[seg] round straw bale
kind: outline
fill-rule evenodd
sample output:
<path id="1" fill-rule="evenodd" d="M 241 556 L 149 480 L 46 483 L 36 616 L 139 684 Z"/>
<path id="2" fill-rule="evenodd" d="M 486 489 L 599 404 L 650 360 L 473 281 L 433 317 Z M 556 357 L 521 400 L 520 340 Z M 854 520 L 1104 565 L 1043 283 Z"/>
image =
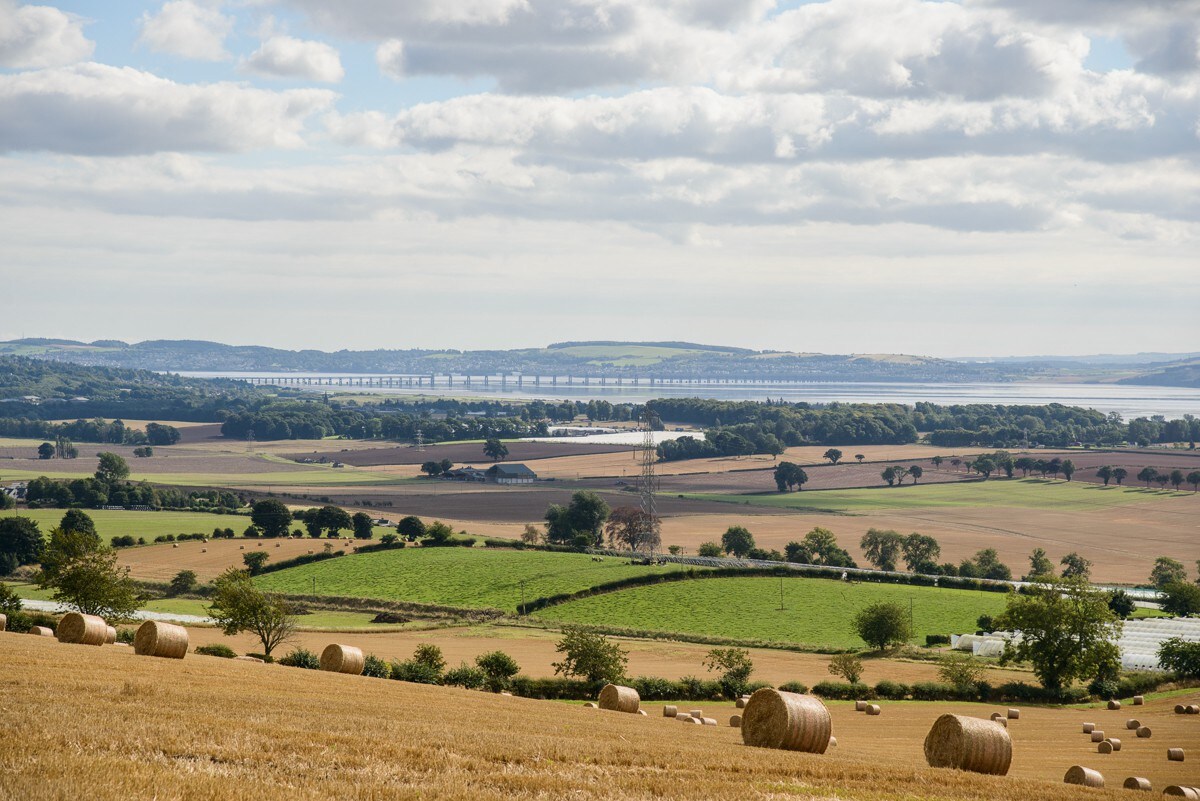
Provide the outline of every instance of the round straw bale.
<path id="1" fill-rule="evenodd" d="M 636 713 L 640 706 L 640 697 L 635 689 L 628 687 L 611 684 L 607 684 L 602 689 L 598 697 L 598 704 L 601 709 L 630 713 Z"/>
<path id="2" fill-rule="evenodd" d="M 1092 733 L 1095 729 L 1095 724 L 1089 722 L 1083 724 L 1082 728 L 1082 732 L 1086 734 Z"/>
<path id="3" fill-rule="evenodd" d="M 246 655 L 234 657 L 236 661 L 241 661 L 257 663 L 263 663 L 264 660 L 260 658 Z"/>
<path id="4" fill-rule="evenodd" d="M 824 704 L 816 697 L 763 688 L 754 693 L 744 709 L 741 727 L 743 742 L 747 745 L 823 754 L 828 746 L 832 726 L 830 714 Z"/>
<path id="5" fill-rule="evenodd" d="M 663 707 L 663 717 L 676 717 L 678 713 L 677 707 L 673 705 L 667 705 Z"/>
<path id="6" fill-rule="evenodd" d="M 703 725 L 708 726 L 714 726 L 714 727 L 719 725 L 717 720 L 713 718 L 706 718 L 708 717 L 702 719 Z"/>
<path id="7" fill-rule="evenodd" d="M 207 553 L 207 549 L 206 548 L 202 548 L 201 551 L 201 553 Z"/>
<path id="8" fill-rule="evenodd" d="M 1112 753 L 1116 750 L 1112 744 L 1107 740 L 1098 744 L 1097 749 L 1097 753 L 1106 755 Z"/>
<path id="9" fill-rule="evenodd" d="M 1002 716 L 997 716 L 992 718 L 993 722 L 999 725 L 1003 728 L 1008 728 L 1008 719 Z"/>
<path id="10" fill-rule="evenodd" d="M 699 709 L 689 710 L 689 715 L 693 717 L 699 718 L 703 718 L 703 711 Z"/>
<path id="11" fill-rule="evenodd" d="M 1103 731 L 1097 730 L 1093 730 L 1091 733 L 1091 742 L 1096 743 L 1101 742 L 1106 739 Z"/>
<path id="12" fill-rule="evenodd" d="M 1167 756 L 1169 761 L 1174 761 L 1181 762 L 1185 761 L 1185 756 L 1184 749 L 1180 748 L 1167 748 Z"/>
<path id="13" fill-rule="evenodd" d="M 989 715 L 990 719 L 994 721 L 1000 719 L 1004 717 L 1001 713 L 996 712 Z"/>
<path id="14" fill-rule="evenodd" d="M 1117 738 L 1108 738 L 1104 741 L 1110 744 L 1114 752 L 1119 752 L 1121 749 L 1121 740 Z"/>
<path id="15" fill-rule="evenodd" d="M 748 699 L 742 698 L 738 698 L 735 703 L 735 708 L 741 709 L 745 707 Z"/>
<path id="16" fill-rule="evenodd" d="M 730 717 L 729 723 L 730 727 L 737 728 L 741 727 L 742 720 L 742 716 L 739 714 L 735 714 Z"/>
<path id="17" fill-rule="evenodd" d="M 1177 704 L 1174 708 L 1175 714 L 1186 714 L 1186 706 L 1182 704 Z"/>
<path id="18" fill-rule="evenodd" d="M 188 633 L 185 628 L 174 624 L 151 620 L 147 620 L 137 630 L 134 641 L 135 654 L 180 659 L 185 657 L 188 647 Z"/>
<path id="19" fill-rule="evenodd" d="M 992 721 L 958 715 L 943 715 L 934 722 L 925 739 L 925 760 L 932 768 L 950 768 L 1000 776 L 1006 774 L 1012 762 L 1012 742 L 1006 729 L 992 725 Z"/>
<path id="20" fill-rule="evenodd" d="M 1137 738 L 1145 739 L 1149 739 L 1152 735 L 1152 730 L 1148 726 L 1142 726 L 1137 729 L 1136 734 Z"/>
<path id="21" fill-rule="evenodd" d="M 1123 783 L 1123 789 L 1129 790 L 1146 791 L 1152 791 L 1152 787 L 1151 783 L 1148 779 L 1141 777 L 1127 777 Z"/>
<path id="22" fill-rule="evenodd" d="M 7 617 L 4 614 L 0 614 L 0 633 L 6 630 Z"/>
<path id="23" fill-rule="evenodd" d="M 1020 718 L 1021 713 L 1020 709 L 1014 708 L 1009 708 L 1007 711 L 1007 715 L 1008 719 L 1012 720 L 1016 720 Z"/>
<path id="24" fill-rule="evenodd" d="M 173 544 L 172 546 L 173 548 L 177 548 L 180 546 L 177 544 Z"/>
<path id="25" fill-rule="evenodd" d="M 1108 701 L 1107 705 L 1107 709 L 1115 711 L 1121 709 L 1121 702 L 1114 699 Z"/>
<path id="26" fill-rule="evenodd" d="M 245 546 L 244 545 L 240 545 L 239 548 L 239 550 L 244 550 L 245 548 Z"/>
<path id="27" fill-rule="evenodd" d="M 1179 797 L 1187 799 L 1200 799 L 1200 788 L 1191 786 L 1185 786 L 1173 785 L 1166 788 L 1163 793 L 1164 797 Z"/>
<path id="28" fill-rule="evenodd" d="M 1141 724 L 1137 719 L 1128 719 L 1125 725 L 1126 729 L 1133 730 L 1140 728 Z"/>
<path id="29" fill-rule="evenodd" d="M 675 715 L 675 719 L 683 721 L 687 719 L 693 717 L 687 712 L 679 712 Z"/>
<path id="30" fill-rule="evenodd" d="M 868 705 L 867 701 L 861 700 L 857 700 L 855 703 L 855 712 L 861 712 L 865 711 Z"/>
<path id="31" fill-rule="evenodd" d="M 56 634 L 59 641 L 64 643 L 94 645 L 104 645 L 107 639 L 108 626 L 104 619 L 96 616 L 73 612 L 65 615 L 59 623 Z"/>
<path id="32" fill-rule="evenodd" d="M 352 645 L 340 645 L 336 643 L 329 643 L 321 653 L 321 670 L 327 670 L 331 673 L 348 673 L 352 676 L 356 676 L 363 672 L 363 666 L 366 662 L 361 648 L 356 648 Z"/>
<path id="33" fill-rule="evenodd" d="M 117 632 L 115 628 L 111 626 L 106 626 L 106 637 L 105 644 L 115 644 L 117 636 Z"/>
<path id="34" fill-rule="evenodd" d="M 1200 714 L 1200 705 L 1188 705 L 1185 709 L 1185 713 L 1191 715 L 1196 715 Z"/>
<path id="35" fill-rule="evenodd" d="M 36 636 L 53 637 L 55 636 L 54 632 L 47 627 L 39 626 L 32 626 L 28 633 Z"/>
<path id="36" fill-rule="evenodd" d="M 594 702 L 586 702 L 583 706 L 585 707 L 583 708 L 588 708 L 593 709 L 598 708 L 597 704 Z"/>
<path id="37" fill-rule="evenodd" d="M 704 719 L 691 716 L 689 716 L 684 722 L 689 724 L 696 725 L 704 725 Z"/>
<path id="38" fill-rule="evenodd" d="M 881 706 L 874 704 L 869 704 L 865 711 L 868 716 L 879 716 L 881 713 Z"/>
<path id="39" fill-rule="evenodd" d="M 1135 695 L 1132 700 L 1133 705 L 1137 706 L 1144 705 L 1144 696 L 1140 695 Z"/>
<path id="40" fill-rule="evenodd" d="M 828 744 L 830 748 L 831 747 L 836 747 L 838 743 L 836 737 L 832 736 L 831 736 Z"/>
<path id="41" fill-rule="evenodd" d="M 648 713 L 644 710 L 639 708 L 638 713 L 641 716 L 648 716 Z"/>
<path id="42" fill-rule="evenodd" d="M 1064 777 L 1064 782 L 1068 784 L 1074 784 L 1094 788 L 1104 788 L 1104 782 L 1103 776 L 1099 772 L 1089 768 L 1076 765 L 1068 769 Z"/>

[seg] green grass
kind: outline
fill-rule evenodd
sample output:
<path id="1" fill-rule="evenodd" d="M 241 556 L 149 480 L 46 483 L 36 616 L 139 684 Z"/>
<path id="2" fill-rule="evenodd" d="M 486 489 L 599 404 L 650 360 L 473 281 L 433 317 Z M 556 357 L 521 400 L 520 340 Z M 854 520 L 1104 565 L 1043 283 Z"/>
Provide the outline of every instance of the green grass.
<path id="1" fill-rule="evenodd" d="M 743 495 L 700 493 L 685 494 L 686 498 L 780 508 L 848 512 L 959 507 L 1011 507 L 1065 511 L 1082 511 L 1192 497 L 1194 493 L 1153 490 L 1128 486 L 1104 486 L 1082 482 L 1053 481 L 1030 478 L 954 483 L 905 485 L 898 487 L 804 491 L 798 492 Z"/>
<path id="2" fill-rule="evenodd" d="M 795 643 L 834 648 L 862 648 L 864 644 L 853 631 L 852 618 L 857 611 L 874 602 L 895 602 L 908 609 L 911 601 L 916 642 L 923 643 L 925 635 L 974 632 L 978 616 L 1003 611 L 1006 594 L 902 585 L 844 582 L 830 579 L 788 578 L 782 579 L 784 611 L 780 611 L 780 578 L 747 577 L 683 581 L 627 589 L 569 602 L 536 612 L 534 616 L 546 622 L 587 624 L 744 639 Z"/>
<path id="3" fill-rule="evenodd" d="M 85 510 L 95 523 L 98 534 L 106 541 L 115 536 L 145 537 L 149 541 L 161 534 L 201 533 L 210 534 L 214 528 L 233 528 L 238 535 L 251 523 L 247 515 L 219 515 L 200 512 L 166 511 L 149 512 L 112 510 Z M 44 535 L 57 525 L 67 510 L 61 509 L 42 509 L 22 510 L 18 514 L 31 518 L 37 522 Z"/>
<path id="4" fill-rule="evenodd" d="M 368 486 L 410 483 L 418 479 L 399 479 L 370 471 L 327 468 L 318 468 L 305 470 L 255 473 L 217 473 L 195 472 L 167 473 L 131 473 L 130 480 L 136 482 L 146 482 L 163 485 L 220 487 L 270 486 Z M 5 470 L 0 465 L 0 478 L 6 482 L 17 481 L 28 481 L 41 476 L 53 479 L 75 479 L 93 475 L 93 471 L 85 469 L 70 471 L 55 470 L 49 471 Z"/>
<path id="5" fill-rule="evenodd" d="M 265 589 L 292 594 L 312 594 L 314 578 L 316 595 L 374 598 L 475 608 L 497 608 L 514 611 L 522 600 L 522 581 L 527 602 L 539 597 L 583 590 L 603 583 L 649 573 L 665 572 L 677 568 L 629 565 L 625 559 L 609 558 L 594 562 L 589 555 L 474 548 L 412 548 L 341 557 L 257 577 L 256 582 Z"/>

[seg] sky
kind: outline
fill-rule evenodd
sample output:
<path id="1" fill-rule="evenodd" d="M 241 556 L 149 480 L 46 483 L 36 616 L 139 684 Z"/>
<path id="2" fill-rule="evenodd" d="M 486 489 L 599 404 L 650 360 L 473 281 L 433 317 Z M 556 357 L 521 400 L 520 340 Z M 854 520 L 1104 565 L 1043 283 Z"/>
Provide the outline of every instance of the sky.
<path id="1" fill-rule="evenodd" d="M 0 0 L 0 338 L 199 339 L 290 348 L 511 348 L 568 340 L 678 340 L 804 352 L 1010 355 L 1195 350 L 1200 314 L 1200 0 L 826 0 L 338 0 L 198 0 L 32 3 Z"/>

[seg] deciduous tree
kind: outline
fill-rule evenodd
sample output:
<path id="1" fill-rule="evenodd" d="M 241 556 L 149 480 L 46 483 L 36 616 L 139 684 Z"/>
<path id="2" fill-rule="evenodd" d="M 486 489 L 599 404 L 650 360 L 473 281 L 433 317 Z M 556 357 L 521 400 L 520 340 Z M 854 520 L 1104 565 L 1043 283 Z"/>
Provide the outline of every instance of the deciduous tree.
<path id="1" fill-rule="evenodd" d="M 231 568 L 214 580 L 214 591 L 209 613 L 226 634 L 231 636 L 247 630 L 259 638 L 265 655 L 270 657 L 274 649 L 294 638 L 296 629 L 296 619 L 288 603 L 280 596 L 259 590 L 251 581 L 248 572 Z"/>

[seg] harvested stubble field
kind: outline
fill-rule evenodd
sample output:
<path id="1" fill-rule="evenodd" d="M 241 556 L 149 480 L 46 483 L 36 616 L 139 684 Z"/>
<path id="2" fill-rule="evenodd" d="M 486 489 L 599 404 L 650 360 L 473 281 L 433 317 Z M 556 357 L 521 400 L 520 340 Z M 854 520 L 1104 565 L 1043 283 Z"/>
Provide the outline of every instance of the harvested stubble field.
<path id="1" fill-rule="evenodd" d="M 625 559 L 607 557 L 597 561 L 585 554 L 474 548 L 407 548 L 349 556 L 305 565 L 257 577 L 256 582 L 265 589 L 292 594 L 312 594 L 314 585 L 317 595 L 369 598 L 475 608 L 497 608 L 515 612 L 523 596 L 530 602 L 539 597 L 584 590 L 597 585 L 636 576 L 671 572 L 678 566 L 633 566 Z"/>
<path id="2" fill-rule="evenodd" d="M 1196 718 L 1167 719 L 1161 699 L 1142 709 L 1156 728 L 1156 738 L 1105 758 L 1089 753 L 1073 739 L 1085 712 L 1030 709 L 1012 729 L 1016 755 L 1012 777 L 988 777 L 922 768 L 921 743 L 931 721 L 945 710 L 985 714 L 989 708 L 963 705 L 888 704 L 881 719 L 857 717 L 848 702 L 831 706 L 839 745 L 823 757 L 743 747 L 737 729 L 686 727 L 662 718 L 606 713 L 570 705 L 189 655 L 184 662 L 135 656 L 130 648 L 67 646 L 48 639 L 0 633 L 0 674 L 5 700 L 0 715 L 0 795 L 23 798 L 119 800 L 154 797 L 223 801 L 233 796 L 263 799 L 325 799 L 350 795 L 375 798 L 682 798 L 743 800 L 748 797 L 888 799 L 1079 799 L 1086 792 L 1060 784 L 1067 765 L 1101 760 L 1108 775 L 1146 775 L 1159 787 L 1195 776 L 1187 763 L 1167 763 L 1162 753 L 1168 739 L 1194 743 Z M 724 717 L 733 709 L 713 707 L 709 712 Z M 1118 798 L 1116 791 L 1085 796 Z"/>
<path id="3" fill-rule="evenodd" d="M 286 654 L 294 647 L 303 647 L 318 654 L 330 641 L 351 645 L 385 659 L 409 660 L 417 646 L 425 642 L 439 646 L 451 668 L 462 662 L 470 664 L 481 654 L 501 649 L 517 660 L 523 674 L 537 678 L 555 676 L 553 664 L 563 657 L 554 648 L 562 633 L 534 628 L 484 624 L 472 626 L 379 632 L 342 631 L 338 632 L 302 631 L 294 642 L 281 648 L 278 654 Z M 628 673 L 676 680 L 685 676 L 715 677 L 702 666 L 705 656 L 713 646 L 672 641 L 614 637 L 615 641 L 629 653 Z M 810 686 L 833 678 L 828 672 L 829 656 L 770 649 L 750 648 L 754 668 L 753 679 L 778 684 L 789 681 L 800 681 Z M 863 680 L 871 685 L 886 679 L 906 683 L 937 680 L 937 663 L 896 659 L 865 659 Z M 241 653 L 261 651 L 261 644 L 249 633 L 227 638 L 216 628 L 189 627 L 192 646 L 223 642 Z M 1027 670 L 988 669 L 987 680 L 997 685 L 1014 680 L 1034 681 Z"/>
<path id="4" fill-rule="evenodd" d="M 660 490 L 665 493 L 762 493 L 776 491 L 772 469 L 700 475 L 664 476 L 660 481 Z M 879 474 L 883 468 L 878 464 L 840 464 L 809 467 L 805 469 L 808 481 L 800 492 L 819 490 L 886 486 Z M 956 471 L 946 468 L 936 469 L 926 461 L 922 464 L 923 474 L 916 486 L 978 480 L 978 476 L 960 470 Z M 912 478 L 906 478 L 904 484 L 908 486 L 913 485 Z M 914 464 L 908 461 L 904 466 Z"/>
<path id="5" fill-rule="evenodd" d="M 912 608 L 916 641 L 923 642 L 925 635 L 975 631 L 978 616 L 1002 612 L 1006 594 L 902 585 L 846 582 L 832 579 L 749 577 L 681 581 L 627 589 L 566 602 L 534 613 L 536 618 L 550 622 L 629 627 L 634 629 L 804 644 L 821 647 L 862 649 L 865 645 L 853 630 L 852 618 L 857 611 L 874 602 L 894 602 Z M 784 610 L 780 610 L 781 587 Z"/>
<path id="6" fill-rule="evenodd" d="M 201 582 L 210 580 L 230 567 L 244 568 L 243 555 L 248 551 L 261 550 L 269 554 L 269 563 L 304 555 L 311 551 L 321 552 L 326 543 L 331 543 L 336 550 L 351 550 L 359 546 L 359 541 L 298 538 L 258 539 L 231 539 L 211 540 L 207 543 L 188 541 L 174 544 L 166 543 L 122 549 L 118 552 L 120 564 L 128 566 L 134 579 L 153 581 L 168 581 L 178 572 L 185 569 L 194 571 Z M 220 521 L 224 520 L 237 531 L 249 524 L 248 518 L 208 516 Z M 243 522 L 240 529 L 237 524 L 239 520 Z"/>

